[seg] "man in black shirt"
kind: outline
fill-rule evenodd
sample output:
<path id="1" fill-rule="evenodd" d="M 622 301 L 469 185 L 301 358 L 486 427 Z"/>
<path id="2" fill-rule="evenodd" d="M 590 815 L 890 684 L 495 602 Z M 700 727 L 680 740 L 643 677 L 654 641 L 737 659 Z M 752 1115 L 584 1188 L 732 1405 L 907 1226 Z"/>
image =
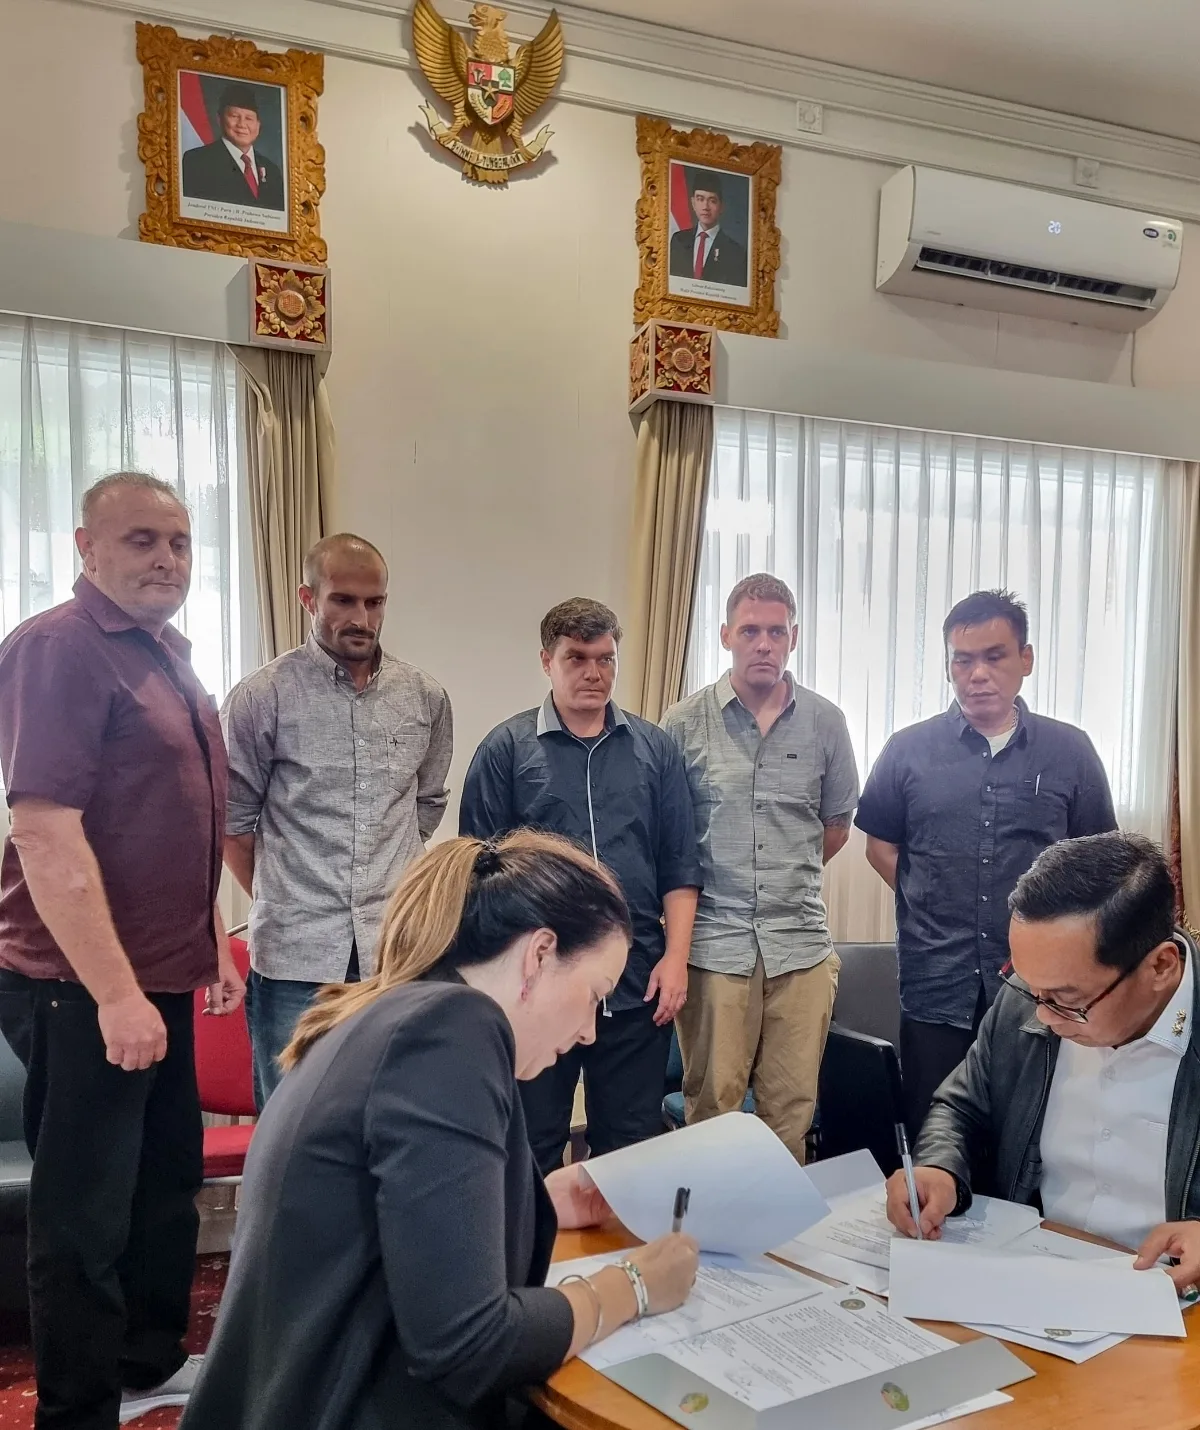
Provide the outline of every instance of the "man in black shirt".
<path id="1" fill-rule="evenodd" d="M 701 880 L 692 801 L 682 757 L 672 739 L 655 725 L 621 711 L 612 699 L 621 631 L 615 613 L 597 602 L 577 597 L 551 609 L 541 624 L 541 662 L 552 689 L 542 706 L 519 714 L 494 729 L 478 747 L 466 777 L 460 811 L 460 834 L 487 839 L 525 825 L 562 834 L 582 845 L 617 876 L 630 908 L 634 937 L 625 972 L 597 1022 L 595 1043 L 573 1047 L 550 1069 L 521 1086 L 531 1144 L 543 1173 L 560 1164 L 568 1141 L 574 1093 L 582 1069 L 585 1082 L 589 1147 L 596 1156 L 661 1132 L 661 1109 L 672 1021 L 687 997 L 687 967 L 693 919 Z"/>
<path id="2" fill-rule="evenodd" d="M 1117 827 L 1108 780 L 1090 739 L 1077 727 L 1031 713 L 1018 694 L 1033 665 L 1026 608 L 1006 591 L 971 594 L 952 609 L 943 626 L 948 674 L 957 698 L 946 713 L 896 732 L 870 772 L 855 821 L 867 833 L 867 859 L 896 893 L 897 938 L 902 1011 L 900 1052 L 907 1122 L 914 1138 L 919 1131 L 937 1088 L 964 1058 L 981 1020 L 1000 988 L 1000 973 L 1008 958 L 1008 897 L 1041 850 L 1062 839 L 1107 832 Z"/>

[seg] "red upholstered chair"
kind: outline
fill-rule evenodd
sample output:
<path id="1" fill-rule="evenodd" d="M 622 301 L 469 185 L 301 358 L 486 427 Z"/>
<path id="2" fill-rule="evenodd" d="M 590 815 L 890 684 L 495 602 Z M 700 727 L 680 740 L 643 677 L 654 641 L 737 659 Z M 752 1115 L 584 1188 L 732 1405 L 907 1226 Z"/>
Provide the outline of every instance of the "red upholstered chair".
<path id="1" fill-rule="evenodd" d="M 256 1114 L 253 1094 L 252 1055 L 244 1007 L 239 1007 L 233 1015 L 219 1016 L 205 1015 L 206 989 L 195 993 L 195 1058 L 201 1109 L 207 1113 L 253 1118 Z M 204 1185 L 240 1183 L 245 1159 L 254 1129 L 253 1125 L 236 1125 L 204 1127 Z M 246 979 L 249 969 L 249 949 L 243 938 L 230 935 L 231 952 L 240 974 Z"/>

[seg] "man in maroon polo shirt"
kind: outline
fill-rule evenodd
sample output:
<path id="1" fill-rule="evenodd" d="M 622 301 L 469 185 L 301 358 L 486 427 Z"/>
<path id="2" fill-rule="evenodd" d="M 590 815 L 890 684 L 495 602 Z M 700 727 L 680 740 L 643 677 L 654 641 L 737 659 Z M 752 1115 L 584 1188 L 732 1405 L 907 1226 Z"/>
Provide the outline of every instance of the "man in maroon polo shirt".
<path id="1" fill-rule="evenodd" d="M 191 669 L 188 643 L 168 622 L 183 604 L 191 579 L 189 516 L 169 485 L 144 475 L 121 473 L 101 479 L 86 493 L 76 542 L 84 565 L 72 599 L 25 622 L 0 645 L 0 764 L 13 824 L 0 862 L 0 1028 L 26 1067 L 25 1133 L 34 1160 L 29 1200 L 29 1289 L 38 1396 L 37 1430 L 108 1430 L 156 1405 L 184 1403 L 198 1367 L 184 1352 L 198 1225 L 194 1199 L 202 1180 L 202 1133 L 193 1055 L 193 990 L 207 986 L 210 1012 L 231 1013 L 244 994 L 216 906 L 225 818 L 227 764 L 217 712 Z"/>

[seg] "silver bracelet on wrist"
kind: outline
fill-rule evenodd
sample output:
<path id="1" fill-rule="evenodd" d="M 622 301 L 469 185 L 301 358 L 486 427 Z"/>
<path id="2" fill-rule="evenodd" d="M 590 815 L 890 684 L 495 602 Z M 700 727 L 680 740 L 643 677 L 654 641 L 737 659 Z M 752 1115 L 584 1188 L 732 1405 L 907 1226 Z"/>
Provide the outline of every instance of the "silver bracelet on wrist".
<path id="1" fill-rule="evenodd" d="M 594 1330 L 587 1342 L 588 1346 L 594 1344 L 599 1338 L 603 1329 L 603 1308 L 601 1299 L 597 1288 L 587 1277 L 576 1274 L 572 1274 L 563 1278 L 558 1284 L 559 1288 L 571 1283 L 578 1283 L 584 1286 L 595 1304 L 596 1322 Z"/>
<path id="2" fill-rule="evenodd" d="M 641 1271 L 634 1263 L 627 1259 L 623 1259 L 614 1264 L 628 1277 L 635 1295 L 637 1310 L 634 1320 L 639 1320 L 650 1314 L 650 1303 L 648 1291 Z"/>

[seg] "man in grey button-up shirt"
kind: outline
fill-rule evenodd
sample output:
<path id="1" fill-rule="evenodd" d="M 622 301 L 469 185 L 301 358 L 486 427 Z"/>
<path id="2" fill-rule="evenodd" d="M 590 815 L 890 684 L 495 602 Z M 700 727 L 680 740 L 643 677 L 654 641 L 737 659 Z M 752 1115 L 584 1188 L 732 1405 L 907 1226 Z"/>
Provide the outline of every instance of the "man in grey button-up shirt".
<path id="1" fill-rule="evenodd" d="M 254 1055 L 255 1093 L 260 1109 L 280 1078 L 277 1057 L 290 1040 L 297 1021 L 321 985 L 374 973 L 375 942 L 386 899 L 403 869 L 418 855 L 441 821 L 447 802 L 446 778 L 452 755 L 452 713 L 447 693 L 425 673 L 381 651 L 380 636 L 387 595 L 387 568 L 379 551 L 360 537 L 341 535 L 324 538 L 307 556 L 300 598 L 312 621 L 306 644 L 281 656 L 234 687 L 221 713 L 231 763 L 225 862 L 254 900 L 250 917 L 251 974 L 245 1003 Z"/>
<path id="2" fill-rule="evenodd" d="M 758 1112 L 801 1162 L 815 1103 L 818 1073 L 836 989 L 839 964 L 832 947 L 821 891 L 822 866 L 845 844 L 858 795 L 857 770 L 845 720 L 837 706 L 795 683 L 786 668 L 798 634 L 794 596 L 782 580 L 760 573 L 737 584 L 729 598 L 722 640 L 734 659 L 731 673 L 668 710 L 663 723 L 683 753 L 695 806 L 703 882 L 692 936 L 688 1000 L 676 1018 L 684 1064 L 685 1105 L 689 1122 L 740 1108 L 751 1086 Z"/>

